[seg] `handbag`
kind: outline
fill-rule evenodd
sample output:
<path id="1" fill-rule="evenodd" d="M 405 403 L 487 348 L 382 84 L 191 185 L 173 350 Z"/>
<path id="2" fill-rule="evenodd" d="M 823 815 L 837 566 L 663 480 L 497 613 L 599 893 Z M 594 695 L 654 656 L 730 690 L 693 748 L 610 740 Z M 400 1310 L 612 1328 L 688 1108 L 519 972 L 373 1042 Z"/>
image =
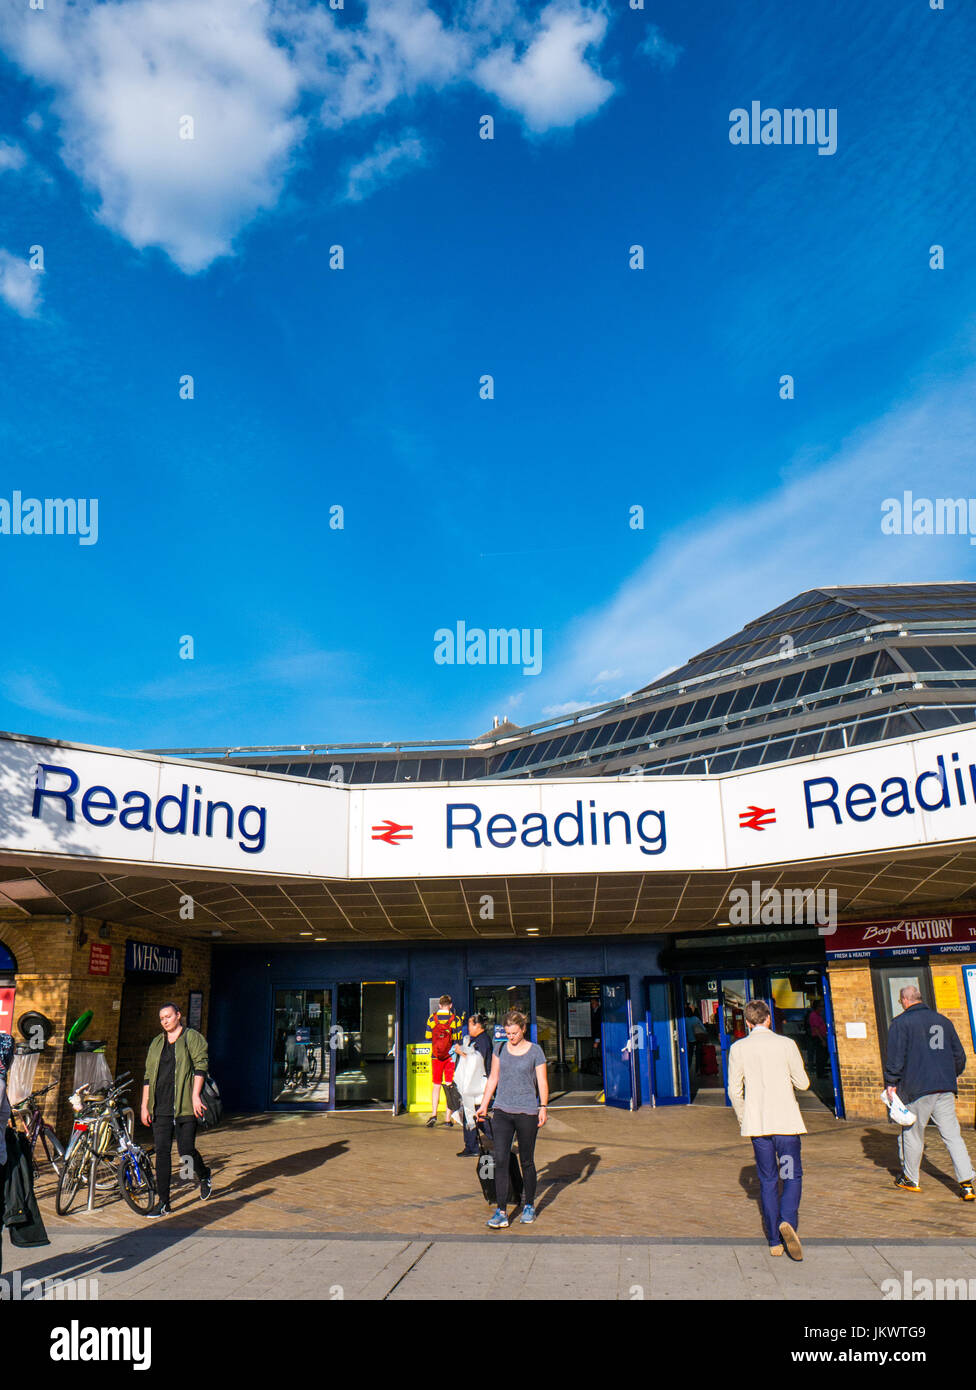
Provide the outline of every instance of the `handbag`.
<path id="1" fill-rule="evenodd" d="M 200 1098 L 205 1108 L 204 1117 L 197 1122 L 206 1130 L 215 1129 L 222 1122 L 223 1112 L 222 1102 L 217 1084 L 213 1077 L 208 1074 L 204 1081 Z"/>

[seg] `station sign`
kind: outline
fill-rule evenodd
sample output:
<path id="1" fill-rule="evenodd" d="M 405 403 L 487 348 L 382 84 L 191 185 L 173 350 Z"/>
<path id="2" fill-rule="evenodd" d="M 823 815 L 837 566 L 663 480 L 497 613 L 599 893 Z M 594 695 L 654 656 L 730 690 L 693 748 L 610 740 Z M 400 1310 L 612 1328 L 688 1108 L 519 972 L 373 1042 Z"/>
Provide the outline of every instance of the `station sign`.
<path id="1" fill-rule="evenodd" d="M 208 872 L 235 876 L 348 880 L 724 871 L 976 841 L 976 730 L 959 729 L 859 751 L 840 752 L 775 768 L 709 777 L 631 776 L 355 787 L 168 758 L 0 736 L 0 855 Z"/>

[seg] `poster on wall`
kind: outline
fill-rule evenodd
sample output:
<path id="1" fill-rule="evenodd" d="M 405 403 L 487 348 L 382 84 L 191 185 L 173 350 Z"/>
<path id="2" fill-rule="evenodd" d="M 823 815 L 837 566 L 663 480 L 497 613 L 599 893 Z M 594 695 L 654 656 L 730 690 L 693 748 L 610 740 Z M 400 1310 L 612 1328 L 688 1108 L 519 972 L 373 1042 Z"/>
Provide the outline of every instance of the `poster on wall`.
<path id="1" fill-rule="evenodd" d="M 110 973 L 111 959 L 111 945 L 103 942 L 91 942 L 88 969 L 88 975 L 102 975 L 106 976 Z"/>
<path id="2" fill-rule="evenodd" d="M 187 1026 L 199 1032 L 202 1024 L 202 1015 L 203 995 L 202 991 L 190 991 L 189 996 L 187 1019 Z"/>
<path id="3" fill-rule="evenodd" d="M 592 1011 L 589 999 L 567 1001 L 568 1023 L 568 1037 L 573 1038 L 590 1038 L 592 1034 Z"/>

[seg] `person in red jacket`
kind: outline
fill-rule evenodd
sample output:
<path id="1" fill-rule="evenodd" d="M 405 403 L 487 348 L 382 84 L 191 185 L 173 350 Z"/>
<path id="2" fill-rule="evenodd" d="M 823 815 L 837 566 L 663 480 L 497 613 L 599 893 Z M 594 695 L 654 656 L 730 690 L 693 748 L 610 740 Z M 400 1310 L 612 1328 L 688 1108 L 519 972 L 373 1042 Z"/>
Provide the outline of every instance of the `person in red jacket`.
<path id="1" fill-rule="evenodd" d="M 436 1123 L 441 1085 L 453 1082 L 455 1067 L 453 1049 L 460 1041 L 463 1017 L 454 1014 L 452 996 L 444 995 L 439 998 L 438 1009 L 427 1019 L 426 1038 L 431 1043 L 432 1079 L 432 1112 L 426 1123 L 427 1127 L 434 1127 Z M 449 1115 L 446 1124 L 451 1124 Z"/>

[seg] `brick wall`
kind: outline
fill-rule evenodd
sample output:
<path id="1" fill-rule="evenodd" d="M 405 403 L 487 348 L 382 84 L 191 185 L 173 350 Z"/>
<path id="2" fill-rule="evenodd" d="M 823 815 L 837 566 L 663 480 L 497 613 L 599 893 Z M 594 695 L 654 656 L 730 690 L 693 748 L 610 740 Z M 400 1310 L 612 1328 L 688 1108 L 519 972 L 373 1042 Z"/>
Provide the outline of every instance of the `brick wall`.
<path id="1" fill-rule="evenodd" d="M 842 1089 L 847 1117 L 851 1119 L 884 1120 L 887 1114 L 879 1096 L 884 1084 L 871 970 L 867 961 L 831 963 L 828 970 L 833 1006 Z M 962 965 L 976 963 L 976 956 L 944 957 L 932 955 L 929 959 L 932 976 L 948 976 L 954 980 L 959 1001 L 958 1007 L 941 1009 L 953 1023 L 967 1056 L 966 1070 L 960 1078 L 957 1111 L 963 1128 L 973 1128 L 976 1103 L 976 1061 L 962 975 Z M 845 1025 L 849 1022 L 860 1022 L 866 1025 L 866 1039 L 848 1038 Z"/>
<path id="2" fill-rule="evenodd" d="M 172 999 L 186 1012 L 190 990 L 203 991 L 202 1029 L 206 1030 L 209 1006 L 211 949 L 209 943 L 181 938 L 177 931 L 156 931 L 108 923 L 108 936 L 99 935 L 100 920 L 73 918 L 69 926 L 61 917 L 25 921 L 0 918 L 0 939 L 13 953 L 18 963 L 14 1036 L 20 1041 L 16 1021 L 31 1009 L 50 1017 L 56 1030 L 38 1064 L 33 1086 L 34 1090 L 56 1080 L 59 1087 L 45 1099 L 45 1113 L 54 1121 L 60 1137 L 65 1138 L 71 1114 L 67 1099 L 74 1086 L 75 1054 L 65 1050 L 65 1036 L 73 1021 L 89 1007 L 94 1014 L 84 1039 L 105 1041 L 107 1063 L 114 1076 L 120 1070 L 131 1070 L 135 1081 L 131 1094 L 134 1103 L 141 1094 L 142 1068 L 148 1043 L 158 1028 L 159 1005 Z M 129 939 L 182 948 L 182 972 L 175 980 L 124 978 L 125 941 Z M 91 943 L 112 949 L 108 975 L 89 975 Z M 79 941 L 80 931 L 88 939 Z"/>

